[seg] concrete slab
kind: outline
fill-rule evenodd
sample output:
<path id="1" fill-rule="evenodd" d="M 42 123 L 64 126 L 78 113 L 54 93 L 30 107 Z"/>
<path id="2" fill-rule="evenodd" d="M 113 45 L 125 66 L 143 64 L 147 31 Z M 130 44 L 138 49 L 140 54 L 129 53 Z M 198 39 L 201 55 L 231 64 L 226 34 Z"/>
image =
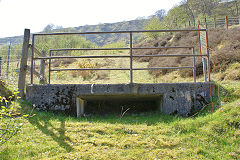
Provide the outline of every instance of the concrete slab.
<path id="1" fill-rule="evenodd" d="M 31 102 L 36 105 L 36 108 L 40 110 L 53 111 L 61 111 L 67 114 L 78 116 L 83 115 L 87 105 L 86 106 L 87 101 L 101 100 L 105 100 L 112 101 L 116 100 L 129 102 L 130 101 L 142 101 L 146 100 L 151 101 L 158 101 L 158 108 L 165 114 L 169 114 L 185 116 L 189 116 L 200 110 L 205 105 L 210 102 L 210 89 L 214 88 L 209 86 L 214 84 L 205 82 L 203 83 L 170 83 L 148 84 L 61 84 L 39 85 L 28 85 L 26 98 Z"/>

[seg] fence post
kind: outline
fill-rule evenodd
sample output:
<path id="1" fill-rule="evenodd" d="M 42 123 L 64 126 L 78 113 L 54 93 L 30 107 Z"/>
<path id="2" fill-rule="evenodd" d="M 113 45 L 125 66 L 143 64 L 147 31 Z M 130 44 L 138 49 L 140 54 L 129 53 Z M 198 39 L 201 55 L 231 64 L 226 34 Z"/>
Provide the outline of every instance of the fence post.
<path id="1" fill-rule="evenodd" d="M 51 59 L 49 59 L 49 73 L 48 82 L 50 85 L 51 81 Z M 49 57 L 51 57 L 52 56 L 51 49 L 49 52 Z"/>
<path id="2" fill-rule="evenodd" d="M 24 37 L 22 51 L 21 60 L 19 76 L 18 83 L 18 88 L 20 97 L 24 98 L 25 81 L 26 79 L 27 65 L 28 53 L 30 37 L 30 29 L 25 29 L 24 33 Z"/>
<path id="3" fill-rule="evenodd" d="M 7 64 L 6 77 L 8 80 L 9 67 L 10 56 L 11 42 L 9 42 L 8 45 L 8 51 Z"/>
<path id="4" fill-rule="evenodd" d="M 176 18 L 175 20 L 176 24 L 175 22 L 176 28 L 178 27 L 177 21 L 178 23 L 178 19 Z"/>
<path id="5" fill-rule="evenodd" d="M 46 84 L 45 71 L 45 61 L 46 60 L 42 59 L 40 61 L 40 84 Z M 43 51 L 42 54 L 43 55 L 45 56 L 46 55 Z"/>
<path id="6" fill-rule="evenodd" d="M 203 72 L 204 81 L 207 82 L 207 74 L 206 63 L 206 59 L 204 58 L 202 58 Z"/>
<path id="7" fill-rule="evenodd" d="M 1 76 L 1 68 L 2 68 L 1 66 L 2 62 L 1 64 L 2 60 L 2 57 L 0 57 L 0 78 Z"/>
<path id="8" fill-rule="evenodd" d="M 214 27 L 216 30 L 216 18 L 214 18 Z"/>
<path id="9" fill-rule="evenodd" d="M 210 71 L 210 57 L 209 48 L 208 35 L 208 30 L 206 30 L 206 42 L 207 56 L 207 67 L 208 77 L 208 81 L 211 82 Z"/>
<path id="10" fill-rule="evenodd" d="M 196 83 L 196 62 L 195 53 L 195 49 L 193 46 L 192 50 L 193 48 L 193 55 L 194 55 L 193 59 L 194 57 L 193 62 L 193 75 L 194 83 Z"/>
<path id="11" fill-rule="evenodd" d="M 133 59 L 132 54 L 132 47 L 133 49 L 132 40 L 132 32 L 130 32 L 130 84 L 134 83 L 133 82 L 133 72 L 132 65 L 133 67 L 132 63 Z"/>
<path id="12" fill-rule="evenodd" d="M 226 21 L 225 19 L 226 23 L 226 29 L 228 29 L 228 16 L 226 16 Z"/>
<path id="13" fill-rule="evenodd" d="M 207 20 L 205 16 L 205 26 L 207 30 Z"/>

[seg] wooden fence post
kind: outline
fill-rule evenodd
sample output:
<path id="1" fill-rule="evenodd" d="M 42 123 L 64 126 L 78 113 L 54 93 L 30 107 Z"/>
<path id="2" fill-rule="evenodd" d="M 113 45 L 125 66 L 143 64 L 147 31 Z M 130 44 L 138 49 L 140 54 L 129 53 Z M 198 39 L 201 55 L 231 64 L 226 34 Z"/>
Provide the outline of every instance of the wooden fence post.
<path id="1" fill-rule="evenodd" d="M 18 83 L 18 88 L 20 97 L 24 98 L 24 93 L 26 77 L 27 67 L 28 51 L 29 47 L 30 35 L 30 29 L 25 29 L 24 33 L 24 37 L 22 51 L 21 60 L 19 76 Z"/>
<path id="2" fill-rule="evenodd" d="M 228 16 L 226 16 L 226 29 L 228 29 Z"/>

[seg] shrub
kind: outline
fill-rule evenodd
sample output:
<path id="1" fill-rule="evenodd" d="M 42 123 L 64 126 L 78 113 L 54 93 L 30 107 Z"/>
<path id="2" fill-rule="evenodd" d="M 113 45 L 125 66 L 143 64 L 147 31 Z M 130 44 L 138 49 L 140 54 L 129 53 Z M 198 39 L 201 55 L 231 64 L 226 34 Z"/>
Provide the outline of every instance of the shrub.
<path id="1" fill-rule="evenodd" d="M 82 76 L 84 80 L 89 79 L 93 77 L 95 72 L 97 71 L 93 70 L 85 70 L 83 71 L 71 71 L 71 74 L 73 77 Z M 99 68 L 100 67 L 98 63 L 92 62 L 89 60 L 84 59 L 82 60 L 81 61 L 77 63 L 78 68 L 83 69 Z"/>

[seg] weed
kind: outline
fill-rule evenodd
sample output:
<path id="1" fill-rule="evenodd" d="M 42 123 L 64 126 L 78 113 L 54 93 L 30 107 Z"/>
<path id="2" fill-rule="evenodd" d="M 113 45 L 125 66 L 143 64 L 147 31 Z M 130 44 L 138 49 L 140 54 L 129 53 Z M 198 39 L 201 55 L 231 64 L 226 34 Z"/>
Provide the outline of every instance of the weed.
<path id="1" fill-rule="evenodd" d="M 83 71 L 71 71 L 72 78 L 73 77 L 75 77 L 82 76 L 83 80 L 91 79 L 94 75 L 96 71 L 94 70 L 85 70 Z M 93 62 L 89 60 L 84 59 L 82 60 L 81 61 L 77 63 L 77 67 L 80 69 L 89 69 L 98 68 L 101 66 L 97 63 Z"/>

